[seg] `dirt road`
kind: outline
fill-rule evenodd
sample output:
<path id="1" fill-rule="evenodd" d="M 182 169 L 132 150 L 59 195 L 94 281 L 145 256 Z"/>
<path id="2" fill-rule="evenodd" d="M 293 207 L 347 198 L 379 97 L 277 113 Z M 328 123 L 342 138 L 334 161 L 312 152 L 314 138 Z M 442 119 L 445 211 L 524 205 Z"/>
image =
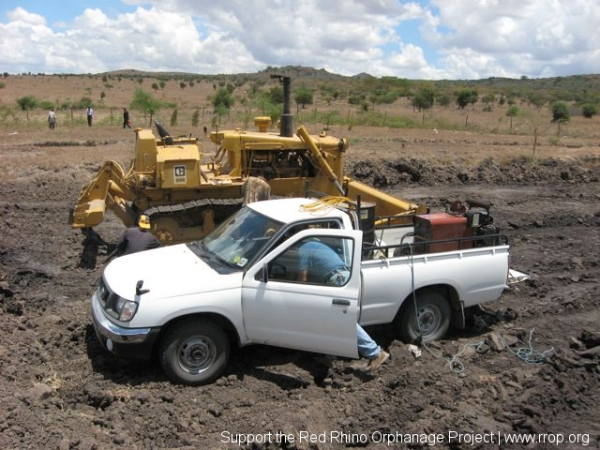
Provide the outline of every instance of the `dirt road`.
<path id="1" fill-rule="evenodd" d="M 491 159 L 470 168 L 455 168 L 414 160 L 355 161 L 347 165 L 355 175 L 402 197 L 427 203 L 441 211 L 449 200 L 473 197 L 491 201 L 495 221 L 512 243 L 512 266 L 531 274 L 533 278 L 475 314 L 467 330 L 455 332 L 417 357 L 383 328 L 370 331 L 393 356 L 374 377 L 355 369 L 353 361 L 260 346 L 236 350 L 225 375 L 213 385 L 197 388 L 172 385 L 156 363 L 141 364 L 117 360 L 99 347 L 90 322 L 89 299 L 103 267 L 103 247 L 95 264 L 81 260 L 82 238 L 66 225 L 68 210 L 81 188 L 97 168 L 96 160 L 112 150 L 102 147 L 72 149 L 95 154 L 87 160 L 31 165 L 26 169 L 11 165 L 12 176 L 0 180 L 0 448 L 7 449 L 211 449 L 245 448 L 250 449 L 426 448 L 428 443 L 440 448 L 498 448 L 498 439 L 503 439 L 502 448 L 523 448 L 527 445 L 508 442 L 516 436 L 534 436 L 544 442 L 526 448 L 599 448 L 600 408 L 600 191 L 598 164 L 582 159 L 563 163 L 551 160 L 533 166 L 517 159 L 502 165 Z M 46 151 L 26 141 L 14 148 L 2 147 L 1 156 L 6 162 L 17 150 L 24 161 Z M 99 229 L 105 239 L 115 242 L 123 227 L 113 215 Z M 529 357 L 540 364 L 525 362 L 527 348 L 531 350 Z"/>

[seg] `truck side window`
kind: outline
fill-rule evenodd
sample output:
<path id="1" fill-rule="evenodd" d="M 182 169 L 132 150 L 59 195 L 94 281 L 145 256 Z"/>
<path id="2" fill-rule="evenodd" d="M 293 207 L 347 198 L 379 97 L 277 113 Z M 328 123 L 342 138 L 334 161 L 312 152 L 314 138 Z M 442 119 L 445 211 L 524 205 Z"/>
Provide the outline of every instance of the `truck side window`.
<path id="1" fill-rule="evenodd" d="M 351 255 L 354 243 L 351 239 L 347 239 L 335 237 L 321 237 L 317 239 L 310 237 L 295 244 L 268 265 L 268 280 L 295 282 L 324 285 L 341 286 L 346 284 L 350 277 L 352 261 Z"/>

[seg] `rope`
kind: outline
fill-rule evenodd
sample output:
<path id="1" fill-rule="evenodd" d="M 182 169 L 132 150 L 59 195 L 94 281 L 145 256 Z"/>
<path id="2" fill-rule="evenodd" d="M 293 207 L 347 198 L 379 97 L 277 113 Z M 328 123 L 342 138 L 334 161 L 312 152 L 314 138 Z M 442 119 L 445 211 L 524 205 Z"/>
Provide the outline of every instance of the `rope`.
<path id="1" fill-rule="evenodd" d="M 532 341 L 533 337 L 534 329 L 531 329 L 529 333 L 528 347 L 521 347 L 514 350 L 507 344 L 502 336 L 499 336 L 506 349 L 512 354 L 516 356 L 525 362 L 525 363 L 533 365 L 538 364 L 545 363 L 546 355 L 554 351 L 554 346 L 544 351 L 539 351 L 534 349 L 532 345 Z"/>
<path id="2" fill-rule="evenodd" d="M 311 203 L 301 206 L 299 210 L 313 213 L 318 212 L 324 210 L 328 210 L 337 206 L 343 203 L 351 202 L 351 199 L 346 197 L 336 196 L 326 196 Z"/>
<path id="3" fill-rule="evenodd" d="M 469 347 L 475 348 L 476 353 L 483 345 L 487 344 L 485 340 L 473 343 L 469 343 L 464 346 L 462 350 L 450 358 L 448 358 L 449 365 L 450 369 L 453 373 L 459 374 L 465 371 L 465 366 L 463 362 L 459 358 L 466 350 Z"/>

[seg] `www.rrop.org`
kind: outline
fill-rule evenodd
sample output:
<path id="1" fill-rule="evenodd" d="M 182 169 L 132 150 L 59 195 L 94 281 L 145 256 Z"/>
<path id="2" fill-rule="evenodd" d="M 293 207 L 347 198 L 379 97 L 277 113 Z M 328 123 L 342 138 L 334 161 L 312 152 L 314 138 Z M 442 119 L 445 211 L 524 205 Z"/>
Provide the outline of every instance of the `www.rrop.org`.
<path id="1" fill-rule="evenodd" d="M 522 434 L 497 432 L 477 433 L 468 433 L 453 431 L 445 433 L 408 433 L 375 431 L 369 434 L 363 433 L 345 433 L 341 431 L 332 431 L 317 433 L 302 430 L 295 433 L 274 432 L 260 433 L 232 433 L 224 430 L 221 434 L 221 442 L 241 445 L 269 443 L 285 443 L 289 444 L 312 443 L 328 443 L 351 444 L 382 443 L 387 445 L 406 444 L 418 444 L 432 446 L 439 444 L 464 444 L 468 445 L 491 444 L 548 444 L 558 446 L 562 444 L 578 444 L 584 447 L 589 445 L 590 441 L 589 434 L 550 433 L 534 434 Z"/>

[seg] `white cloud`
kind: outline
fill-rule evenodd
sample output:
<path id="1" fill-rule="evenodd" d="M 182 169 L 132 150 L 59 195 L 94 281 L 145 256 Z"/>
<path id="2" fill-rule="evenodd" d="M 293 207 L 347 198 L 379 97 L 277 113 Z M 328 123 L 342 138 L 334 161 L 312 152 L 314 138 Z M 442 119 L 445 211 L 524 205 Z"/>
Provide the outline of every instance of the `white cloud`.
<path id="1" fill-rule="evenodd" d="M 14 25 L 17 26 L 20 24 L 26 24 L 34 26 L 45 26 L 46 22 L 45 18 L 37 14 L 30 13 L 20 7 L 18 7 L 13 10 L 8 12 L 7 16 Z"/>
<path id="2" fill-rule="evenodd" d="M 44 17 L 19 7 L 7 13 L 8 22 L 0 24 L 0 65 L 8 72 L 83 73 L 129 68 L 158 71 L 183 71 L 199 73 L 227 73 L 254 72 L 267 66 L 300 65 L 324 68 L 332 72 L 349 75 L 365 72 L 377 75 L 432 79 L 448 78 L 459 79 L 498 76 L 549 76 L 600 72 L 598 53 L 600 13 L 595 0 L 573 0 L 566 2 L 555 0 L 437 0 L 404 2 L 400 0 L 263 0 L 250 1 L 232 0 L 123 0 L 130 5 L 139 5 L 134 12 L 109 17 L 101 6 L 86 10 L 72 21 L 49 27 Z M 403 23 L 410 20 L 418 22 L 423 45 L 402 35 Z"/>
<path id="3" fill-rule="evenodd" d="M 439 22 L 435 29 L 436 34 L 427 35 L 446 57 L 443 61 L 454 76 L 469 77 L 469 73 L 478 77 L 499 76 L 503 73 L 507 76 L 554 76 L 581 73 L 579 68 L 587 65 L 594 73 L 599 71 L 600 63 L 585 64 L 596 50 L 600 32 L 597 26 L 600 19 L 600 11 L 594 0 L 572 0 L 568 2 L 541 0 L 502 0 L 480 0 L 476 2 L 469 0 L 431 0 L 439 10 Z M 561 62 L 567 54 L 571 62 L 568 66 Z"/>
<path id="4" fill-rule="evenodd" d="M 64 32 L 55 32 L 46 26 L 43 17 L 29 14 L 19 8 L 11 13 L 11 23 L 0 25 L 3 38 L 0 44 L 0 65 L 13 73 L 30 72 L 61 73 L 65 72 L 94 73 L 118 69 L 131 68 L 156 71 L 187 71 L 199 73 L 227 73 L 259 70 L 263 66 L 255 62 L 245 49 L 223 31 L 213 31 L 202 40 L 190 16 L 178 13 L 149 9 L 139 8 L 133 13 L 119 15 L 115 18 L 109 18 L 99 9 L 88 9 L 71 23 Z"/>

